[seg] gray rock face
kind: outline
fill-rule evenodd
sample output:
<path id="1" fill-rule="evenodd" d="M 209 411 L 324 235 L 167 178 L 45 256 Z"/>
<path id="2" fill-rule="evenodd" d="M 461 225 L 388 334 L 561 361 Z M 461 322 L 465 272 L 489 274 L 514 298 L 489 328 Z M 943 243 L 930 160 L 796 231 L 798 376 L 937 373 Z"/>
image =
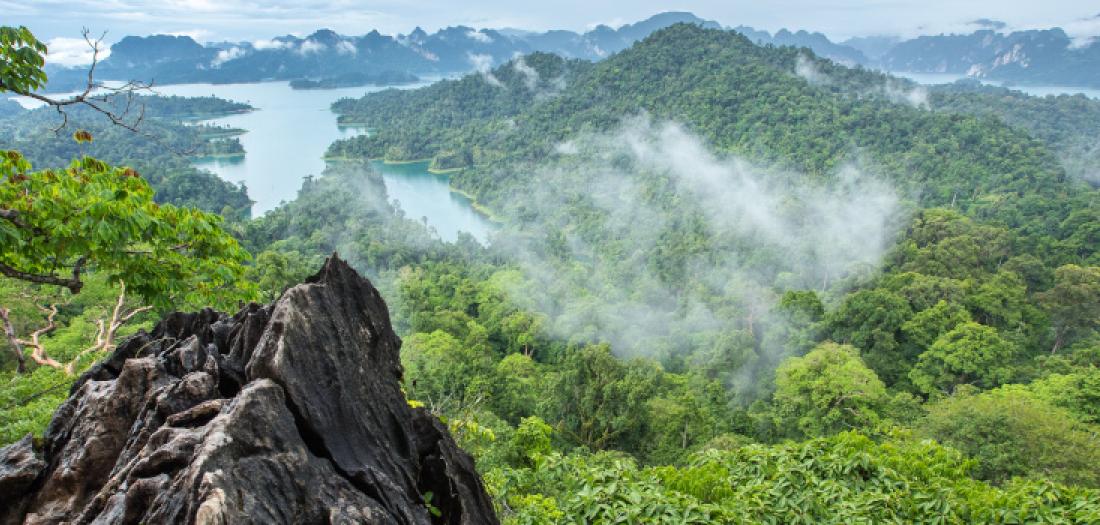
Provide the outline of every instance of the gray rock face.
<path id="1" fill-rule="evenodd" d="M 333 523 L 481 525 L 499 522 L 470 456 L 458 448 L 443 424 L 422 409 L 410 409 L 400 388 L 399 340 L 392 330 L 386 305 L 374 287 L 334 255 L 318 274 L 267 306 L 251 305 L 232 317 L 211 311 L 167 316 L 150 334 L 137 334 L 78 380 L 50 424 L 38 451 L 29 437 L 0 451 L 0 524 L 105 523 L 196 523 L 200 524 L 275 523 Z"/>

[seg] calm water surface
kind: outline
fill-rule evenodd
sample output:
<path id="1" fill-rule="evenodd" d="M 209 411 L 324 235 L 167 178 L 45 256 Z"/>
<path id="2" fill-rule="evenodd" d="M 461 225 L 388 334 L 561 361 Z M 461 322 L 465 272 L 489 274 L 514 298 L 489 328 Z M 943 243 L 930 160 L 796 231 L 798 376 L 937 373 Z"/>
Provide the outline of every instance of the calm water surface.
<path id="1" fill-rule="evenodd" d="M 1100 89 L 1081 88 L 1077 87 L 1048 85 L 1014 85 L 1006 87 L 1035 96 L 1070 94 L 1083 94 L 1091 98 L 1100 99 Z M 960 79 L 967 78 L 966 75 L 949 73 L 925 73 L 903 72 L 889 72 L 893 75 L 910 79 L 921 84 L 930 85 L 952 83 Z M 982 82 L 991 85 L 1001 86 L 1002 82 L 990 81 Z"/>
<path id="2" fill-rule="evenodd" d="M 400 164 L 388 164 L 376 161 L 371 164 L 384 178 L 390 200 L 397 200 L 406 217 L 416 220 L 422 220 L 437 231 L 441 238 L 448 241 L 454 241 L 460 232 L 467 232 L 484 244 L 494 226 L 474 209 L 470 200 L 464 196 L 450 191 L 448 176 L 428 173 L 428 162 Z"/>
<path id="3" fill-rule="evenodd" d="M 292 90 L 286 81 L 244 84 L 194 84 L 161 86 L 156 90 L 165 95 L 198 96 L 212 95 L 251 104 L 257 111 L 206 121 L 214 125 L 223 125 L 248 130 L 239 138 L 246 152 L 245 157 L 199 159 L 194 165 L 213 172 L 226 180 L 245 183 L 250 197 L 256 201 L 252 212 L 258 216 L 295 197 L 304 177 L 321 174 L 325 167 L 324 152 L 333 141 L 364 133 L 363 128 L 337 126 L 335 114 L 330 110 L 331 103 L 345 97 L 359 98 L 365 93 L 382 90 L 386 87 L 367 87 L 315 90 Z M 426 220 L 445 241 L 455 241 L 459 231 L 468 232 L 481 242 L 485 243 L 493 224 L 473 210 L 469 200 L 450 191 L 447 177 L 427 173 L 427 163 L 392 165 L 375 163 L 384 178 L 390 198 L 399 202 L 407 217 Z M 420 87 L 430 82 L 424 82 L 401 87 Z"/>

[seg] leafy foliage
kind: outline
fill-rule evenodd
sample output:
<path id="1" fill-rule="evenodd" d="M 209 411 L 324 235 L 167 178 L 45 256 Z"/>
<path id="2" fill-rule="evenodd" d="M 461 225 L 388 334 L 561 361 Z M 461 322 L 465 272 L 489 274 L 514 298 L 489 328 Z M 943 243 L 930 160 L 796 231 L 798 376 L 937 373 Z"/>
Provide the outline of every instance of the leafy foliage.
<path id="1" fill-rule="evenodd" d="M 194 207 L 225 216 L 229 220 L 248 219 L 251 214 L 251 202 L 244 187 L 223 180 L 212 173 L 194 168 L 191 163 L 197 155 L 244 155 L 242 145 L 233 135 L 241 131 L 201 125 L 184 125 L 193 120 L 247 111 L 250 106 L 211 97 L 191 98 L 152 96 L 112 96 L 103 106 L 121 114 L 129 103 L 131 113 L 136 113 L 139 106 L 144 116 L 138 133 L 114 125 L 103 115 L 88 108 L 71 106 L 66 109 L 69 128 L 88 131 L 95 140 L 83 143 L 58 139 L 53 130 L 63 121 L 52 108 L 39 108 L 0 118 L 0 149 L 18 150 L 36 166 L 65 166 L 73 159 L 88 155 L 115 165 L 129 166 L 140 172 L 156 192 L 155 202 Z"/>
<path id="2" fill-rule="evenodd" d="M 44 86 L 46 82 L 46 75 L 43 69 L 45 62 L 44 58 L 47 51 L 46 45 L 40 41 L 25 27 L 0 26 L 0 91 L 29 92 L 34 91 Z"/>
<path id="3" fill-rule="evenodd" d="M 31 171 L 31 165 L 16 151 L 4 151 L 0 153 L 0 197 L 6 221 L 0 222 L 0 241 L 6 248 L 0 256 L 0 265 L 26 275 L 51 276 L 76 293 L 80 288 L 80 272 L 86 264 L 112 281 L 126 280 L 131 290 L 164 307 L 173 302 L 231 305 L 253 293 L 241 278 L 248 254 L 221 227 L 221 217 L 192 209 L 155 204 L 151 187 L 133 169 L 112 167 L 89 156 L 73 161 L 66 169 Z M 72 270 L 72 278 L 55 276 L 58 269 Z"/>
<path id="4" fill-rule="evenodd" d="M 977 477 L 1001 484 L 1015 477 L 1034 475 L 1064 483 L 1094 487 L 1100 486 L 1100 476 L 1095 467 L 1100 458 L 1100 445 L 1095 438 L 1099 429 L 1081 424 L 1065 411 L 1012 389 L 1003 389 L 975 395 L 965 394 L 946 399 L 931 406 L 927 418 L 921 426 L 923 433 L 959 450 L 978 461 L 974 472 Z"/>
<path id="5" fill-rule="evenodd" d="M 888 401 L 885 387 L 872 370 L 865 366 L 854 347 L 825 342 L 803 357 L 788 358 L 776 371 L 776 389 L 773 399 L 773 405 L 780 424 L 794 424 L 795 434 L 814 437 L 836 433 L 843 430 L 873 427 L 879 419 L 879 412 Z"/>

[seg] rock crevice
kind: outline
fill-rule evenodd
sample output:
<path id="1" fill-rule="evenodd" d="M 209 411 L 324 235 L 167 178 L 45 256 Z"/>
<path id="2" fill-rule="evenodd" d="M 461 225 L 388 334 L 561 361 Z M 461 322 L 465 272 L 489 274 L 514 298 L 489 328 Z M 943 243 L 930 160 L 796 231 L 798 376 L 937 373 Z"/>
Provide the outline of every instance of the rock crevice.
<path id="1" fill-rule="evenodd" d="M 76 381 L 68 399 L 58 410 L 37 447 L 29 437 L 0 451 L 0 490 L 4 495 L 0 524 L 95 523 L 345 523 L 478 525 L 498 523 L 493 508 L 470 457 L 456 445 L 446 428 L 425 410 L 409 408 L 401 390 L 400 339 L 393 333 L 386 305 L 376 289 L 334 254 L 319 273 L 267 306 L 250 305 L 231 317 L 211 310 L 170 314 L 151 331 L 130 338 Z M 437 517 L 424 502 L 429 491 Z"/>

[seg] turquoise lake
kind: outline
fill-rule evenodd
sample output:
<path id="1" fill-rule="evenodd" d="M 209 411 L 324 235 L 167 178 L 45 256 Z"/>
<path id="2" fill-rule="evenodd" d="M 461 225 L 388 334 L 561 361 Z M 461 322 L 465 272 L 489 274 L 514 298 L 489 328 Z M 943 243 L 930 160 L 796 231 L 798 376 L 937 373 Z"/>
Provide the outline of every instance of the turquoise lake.
<path id="1" fill-rule="evenodd" d="M 156 92 L 168 95 L 193 96 L 214 96 L 247 103 L 258 109 L 252 112 L 206 121 L 210 124 L 245 129 L 246 133 L 238 137 L 246 152 L 243 158 L 198 159 L 194 165 L 213 172 L 228 181 L 245 183 L 250 197 L 254 200 L 253 215 L 258 216 L 295 197 L 304 177 L 321 174 L 325 167 L 324 152 L 333 141 L 365 133 L 363 128 L 337 126 L 336 116 L 330 109 L 332 102 L 345 97 L 359 98 L 365 93 L 382 90 L 387 87 L 366 87 L 320 90 L 292 90 L 286 81 L 246 84 L 193 84 L 160 86 Z M 445 241 L 454 241 L 460 231 L 468 232 L 484 244 L 493 228 L 492 223 L 473 209 L 469 200 L 451 191 L 447 177 L 428 173 L 426 163 L 391 165 L 373 163 L 383 176 L 390 201 L 397 201 L 407 217 L 425 221 Z M 429 81 L 401 87 L 420 87 Z"/>

